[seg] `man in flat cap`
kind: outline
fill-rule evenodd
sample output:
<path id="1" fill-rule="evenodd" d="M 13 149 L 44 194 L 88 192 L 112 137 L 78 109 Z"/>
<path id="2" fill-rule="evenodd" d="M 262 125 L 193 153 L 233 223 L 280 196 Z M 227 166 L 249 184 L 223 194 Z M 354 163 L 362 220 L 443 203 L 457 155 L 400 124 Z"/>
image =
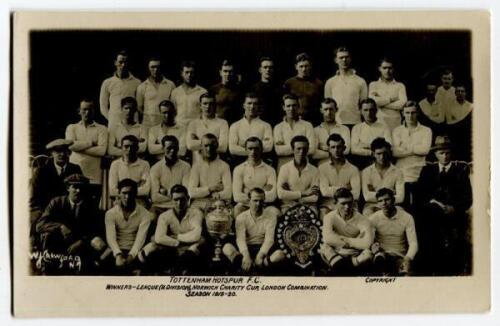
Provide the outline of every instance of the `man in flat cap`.
<path id="1" fill-rule="evenodd" d="M 419 197 L 418 206 L 420 219 L 417 228 L 417 233 L 425 236 L 421 243 L 425 246 L 422 250 L 426 257 L 425 267 L 430 268 L 427 272 L 440 275 L 461 275 L 470 273 L 470 246 L 466 238 L 468 227 L 468 211 L 472 205 L 472 191 L 469 176 L 469 167 L 467 163 L 459 161 L 452 161 L 452 142 L 447 135 L 436 137 L 433 149 L 437 162 L 426 165 L 422 170 L 418 184 L 418 191 Z"/>
<path id="2" fill-rule="evenodd" d="M 36 224 L 36 233 L 41 244 L 42 250 L 51 253 L 55 253 L 79 256 L 83 261 L 83 268 L 88 267 L 85 263 L 84 259 L 98 256 L 97 254 L 105 248 L 105 244 L 102 238 L 104 227 L 103 219 L 100 215 L 96 205 L 87 199 L 84 195 L 85 189 L 89 184 L 89 179 L 81 174 L 73 174 L 65 178 L 64 182 L 67 188 L 67 194 L 53 198 Z M 45 271 L 49 274 L 63 272 L 54 270 L 55 266 L 51 266 L 51 268 Z"/>
<path id="3" fill-rule="evenodd" d="M 38 219 L 49 202 L 52 198 L 66 194 L 66 187 L 64 183 L 65 178 L 73 174 L 83 174 L 80 166 L 69 162 L 69 156 L 71 152 L 68 147 L 73 144 L 73 141 L 62 139 L 57 139 L 47 144 L 46 149 L 50 152 L 51 158 L 46 163 L 34 169 L 31 181 L 31 196 L 30 200 L 31 222 L 33 223 Z"/>

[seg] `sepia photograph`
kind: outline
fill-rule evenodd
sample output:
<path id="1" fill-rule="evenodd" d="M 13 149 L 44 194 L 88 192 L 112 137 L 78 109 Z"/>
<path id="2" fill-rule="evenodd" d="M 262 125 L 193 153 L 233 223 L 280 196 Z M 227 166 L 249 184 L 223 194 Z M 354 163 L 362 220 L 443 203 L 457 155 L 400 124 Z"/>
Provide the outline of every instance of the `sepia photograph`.
<path id="1" fill-rule="evenodd" d="M 158 13 L 154 14 L 20 13 L 14 15 L 14 269 L 14 312 L 26 316 L 78 316 L 90 311 L 96 316 L 117 315 L 116 308 L 78 306 L 67 289 L 85 287 L 84 296 L 133 302 L 144 300 L 131 315 L 144 315 L 151 307 L 146 304 L 159 295 L 175 302 L 158 315 L 237 315 L 251 302 L 257 306 L 249 314 L 486 311 L 489 306 L 489 127 L 490 105 L 489 78 L 489 52 L 489 16 L 483 12 L 403 12 L 407 24 L 386 22 L 397 13 L 221 13 Z M 375 303 L 366 308 L 314 305 L 334 293 L 345 293 L 348 284 L 353 285 L 352 300 L 371 301 L 379 293 L 414 293 L 391 309 Z M 275 299 L 297 301 L 297 295 L 308 301 L 295 310 L 288 304 L 277 310 L 256 309 Z M 202 314 L 195 307 L 205 295 L 234 305 L 232 310 L 211 302 Z M 53 290 L 46 303 L 27 303 L 28 286 L 36 297 Z M 142 289 L 150 291 L 145 298 L 133 294 Z M 433 304 L 431 297 L 448 303 Z M 292 25 L 300 17 L 304 26 Z"/>

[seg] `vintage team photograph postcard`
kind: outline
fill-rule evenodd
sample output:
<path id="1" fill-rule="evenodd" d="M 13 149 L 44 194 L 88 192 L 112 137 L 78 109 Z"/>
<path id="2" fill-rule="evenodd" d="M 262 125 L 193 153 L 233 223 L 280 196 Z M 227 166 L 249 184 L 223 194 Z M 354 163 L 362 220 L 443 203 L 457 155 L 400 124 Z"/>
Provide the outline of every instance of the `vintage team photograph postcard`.
<path id="1" fill-rule="evenodd" d="M 16 317 L 206 316 L 487 312 L 490 308 L 490 15 L 485 11 L 329 12 L 160 12 L 152 13 L 72 12 L 17 12 L 13 13 L 13 182 L 13 312 Z"/>

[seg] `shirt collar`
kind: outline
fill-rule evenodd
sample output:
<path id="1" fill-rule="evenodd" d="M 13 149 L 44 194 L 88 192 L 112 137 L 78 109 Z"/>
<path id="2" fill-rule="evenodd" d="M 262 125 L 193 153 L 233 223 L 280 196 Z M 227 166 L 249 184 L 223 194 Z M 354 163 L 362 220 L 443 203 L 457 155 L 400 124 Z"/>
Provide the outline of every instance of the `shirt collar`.
<path id="1" fill-rule="evenodd" d="M 347 73 L 347 74 L 345 75 L 350 76 L 356 75 L 356 70 L 352 68 L 350 68 Z M 341 76 L 340 74 L 340 70 L 337 70 L 336 73 L 336 75 Z"/>
<path id="2" fill-rule="evenodd" d="M 263 160 L 261 160 L 260 164 L 259 164 L 255 166 L 252 167 L 256 168 L 260 168 L 264 166 L 265 164 Z M 250 166 L 250 162 L 247 160 L 243 163 L 247 166 Z"/>
<path id="3" fill-rule="evenodd" d="M 166 84 L 168 81 L 163 75 L 159 83 L 160 84 Z M 152 85 L 153 84 L 153 80 L 152 82 L 149 76 L 145 81 L 146 84 L 148 84 Z"/>
<path id="4" fill-rule="evenodd" d="M 418 130 L 421 128 L 421 125 L 418 121 L 417 124 L 415 128 L 413 129 Z M 406 123 L 405 121 L 404 123 L 404 127 L 405 129 L 409 129 L 409 128 Z"/>
<path id="5" fill-rule="evenodd" d="M 451 160 L 447 165 L 442 165 L 442 164 L 438 162 L 439 167 L 439 171 L 440 173 L 443 169 L 444 166 L 445 172 L 448 172 L 450 169 L 452 165 L 452 164 Z"/>
<path id="6" fill-rule="evenodd" d="M 178 158 L 172 166 L 169 166 L 166 161 L 166 159 L 167 158 L 163 157 L 163 161 L 165 166 L 170 168 L 171 167 L 175 167 L 178 163 L 179 165 L 179 160 Z"/>
<path id="7" fill-rule="evenodd" d="M 121 215 L 123 219 L 125 219 L 125 215 L 122 208 L 121 203 L 119 203 L 115 206 L 117 206 L 118 210 Z M 137 213 L 139 206 L 136 201 L 136 204 L 133 212 L 129 215 L 129 220 L 132 217 Z"/>
<path id="8" fill-rule="evenodd" d="M 306 165 L 302 171 L 304 172 L 310 169 L 311 169 L 312 166 L 308 159 L 307 158 L 307 162 Z M 298 168 L 296 167 L 294 159 L 292 159 L 291 162 L 290 162 L 294 169 L 296 169 L 298 172 Z"/>
<path id="9" fill-rule="evenodd" d="M 94 127 L 96 126 L 96 122 L 95 120 L 86 127 Z M 81 120 L 77 123 L 80 125 L 84 126 L 84 122 Z"/>
<path id="10" fill-rule="evenodd" d="M 140 160 L 142 159 L 138 158 L 137 158 L 135 162 L 131 163 L 129 163 L 125 162 L 124 158 L 122 156 L 121 160 L 123 164 L 128 166 L 130 167 L 134 167 L 139 165 L 140 164 Z"/>
<path id="11" fill-rule="evenodd" d="M 380 76 L 378 80 L 378 81 L 382 83 L 389 84 L 395 84 L 396 82 L 397 81 L 393 78 L 391 81 L 387 81 L 383 80 Z"/>
<path id="12" fill-rule="evenodd" d="M 129 72 L 128 77 L 124 78 L 120 78 L 116 75 L 116 71 L 113 75 L 113 77 L 117 79 L 118 80 L 130 80 L 135 79 L 135 78 L 131 72 Z"/>
<path id="13" fill-rule="evenodd" d="M 68 165 L 67 163 L 62 167 L 61 167 L 54 162 L 56 161 L 53 161 L 54 166 L 59 176 L 60 175 L 61 175 L 63 170 L 65 170 Z"/>

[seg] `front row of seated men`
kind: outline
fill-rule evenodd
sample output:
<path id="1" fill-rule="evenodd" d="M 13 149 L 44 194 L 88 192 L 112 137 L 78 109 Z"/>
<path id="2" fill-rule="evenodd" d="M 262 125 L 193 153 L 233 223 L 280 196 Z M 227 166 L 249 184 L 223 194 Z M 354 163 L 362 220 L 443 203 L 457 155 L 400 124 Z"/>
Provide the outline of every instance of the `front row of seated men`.
<path id="1" fill-rule="evenodd" d="M 204 264 L 212 260 L 214 241 L 209 234 L 209 214 L 205 219 L 201 210 L 191 205 L 187 188 L 181 185 L 174 185 L 170 191 L 173 203 L 173 208 L 161 214 L 155 222 L 154 215 L 137 202 L 137 183 L 130 179 L 121 180 L 118 185 L 118 198 L 114 207 L 106 212 L 104 220 L 105 230 L 99 229 L 102 224 L 96 209 L 84 194 L 90 180 L 80 174 L 75 174 L 65 178 L 68 194 L 53 199 L 36 224 L 36 232 L 43 249 L 51 252 L 80 256 L 83 261 L 83 273 L 91 272 L 99 266 L 115 273 L 161 272 L 167 270 L 175 274 L 202 273 Z M 336 209 L 325 216 L 320 254 L 324 261 L 333 272 L 352 272 L 352 268 L 365 265 L 373 260 L 379 272 L 403 275 L 410 273 L 409 266 L 418 249 L 413 218 L 401 208 L 395 206 L 394 192 L 386 188 L 379 190 L 376 195 L 382 209 L 367 218 L 356 211 L 352 194 L 347 188 L 340 188 L 335 193 Z M 233 267 L 229 272 L 242 273 L 260 272 L 265 273 L 272 272 L 273 267 L 285 264 L 285 254 L 274 245 L 277 218 L 274 212 L 265 208 L 265 191 L 259 187 L 248 191 L 248 208 L 237 216 L 233 228 L 230 223 L 222 240 L 222 252 L 228 264 Z M 50 274 L 55 270 L 47 269 L 45 273 Z"/>

